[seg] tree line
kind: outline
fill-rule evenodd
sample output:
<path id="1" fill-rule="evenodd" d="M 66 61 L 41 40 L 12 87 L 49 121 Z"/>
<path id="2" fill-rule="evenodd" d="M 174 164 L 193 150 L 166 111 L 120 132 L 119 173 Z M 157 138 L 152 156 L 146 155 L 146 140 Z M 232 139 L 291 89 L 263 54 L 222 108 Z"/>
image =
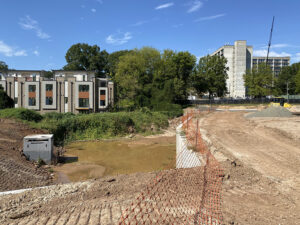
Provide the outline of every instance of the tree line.
<path id="1" fill-rule="evenodd" d="M 109 54 L 105 50 L 101 51 L 98 45 L 91 46 L 86 44 L 79 43 L 70 47 L 66 54 L 67 65 L 62 68 L 65 70 L 89 70 L 96 71 L 96 76 L 101 77 L 109 76 L 114 81 L 116 90 L 116 106 L 120 109 L 133 109 L 147 107 L 147 108 L 157 110 L 168 110 L 178 107 L 175 103 L 181 100 L 186 100 L 191 91 L 199 96 L 201 96 L 208 92 L 210 97 L 216 96 L 222 97 L 227 93 L 226 84 L 227 75 L 226 58 L 219 56 L 206 56 L 201 58 L 198 63 L 195 56 L 186 51 L 180 51 L 178 52 L 168 49 L 161 51 L 151 47 L 144 47 L 140 49 L 126 50 L 117 51 Z"/>
<path id="2" fill-rule="evenodd" d="M 286 66 L 282 68 L 278 76 L 274 76 L 271 68 L 264 63 L 258 65 L 258 68 L 254 68 L 246 72 L 244 76 L 245 85 L 247 89 L 247 94 L 252 97 L 258 97 L 256 98 L 263 97 L 273 95 L 273 96 L 286 95 L 287 93 L 290 95 L 295 95 L 300 94 L 300 63 L 295 63 L 289 66 Z"/>
<path id="3" fill-rule="evenodd" d="M 127 109 L 132 110 L 145 107 L 156 110 L 167 110 L 178 107 L 175 103 L 186 100 L 189 94 L 196 95 L 200 97 L 207 94 L 209 98 L 218 97 L 223 97 L 227 94 L 226 81 L 228 77 L 227 72 L 228 72 L 227 61 L 223 56 L 208 56 L 201 57 L 198 62 L 196 57 L 187 51 L 175 51 L 168 49 L 161 51 L 151 47 L 144 47 L 140 49 L 124 50 L 109 53 L 96 45 L 90 45 L 82 43 L 78 43 L 71 46 L 66 53 L 65 58 L 67 63 L 62 70 L 74 70 L 95 71 L 97 77 L 109 77 L 115 82 L 116 96 L 116 110 L 121 109 Z M 271 95 L 279 95 L 286 94 L 287 88 L 289 89 L 289 94 L 300 94 L 300 63 L 296 63 L 290 66 L 284 67 L 278 77 L 274 77 L 270 67 L 263 64 L 245 73 L 244 78 L 247 95 L 255 98 Z M 9 69 L 4 62 L 0 62 L 0 72 Z M 51 77 L 53 76 L 52 72 L 46 71 L 46 76 Z"/>

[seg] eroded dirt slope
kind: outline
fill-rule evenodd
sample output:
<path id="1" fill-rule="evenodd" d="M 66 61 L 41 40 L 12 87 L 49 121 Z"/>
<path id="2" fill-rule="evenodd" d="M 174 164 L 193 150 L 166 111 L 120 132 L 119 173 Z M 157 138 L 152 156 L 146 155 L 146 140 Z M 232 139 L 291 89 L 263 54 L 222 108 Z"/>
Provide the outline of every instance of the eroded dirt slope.
<path id="1" fill-rule="evenodd" d="M 223 187 L 223 211 L 226 224 L 300 224 L 300 157 L 300 141 L 288 135 L 288 130 L 281 131 L 279 126 L 278 129 L 267 127 L 255 121 L 246 119 L 243 112 L 236 113 L 230 112 L 217 112 L 207 115 L 206 119 L 202 120 L 202 127 L 212 144 L 211 148 L 216 150 L 216 154 L 222 162 L 225 171 L 225 175 Z M 291 124 L 291 129 L 294 133 L 294 128 Z M 276 124 L 276 118 L 272 121 Z"/>
<path id="2" fill-rule="evenodd" d="M 41 133 L 42 131 L 29 128 L 29 127 L 23 124 L 19 123 L 9 120 L 0 119 L 0 192 L 4 191 L 34 187 L 47 185 L 51 183 L 51 179 L 49 177 L 49 173 L 45 169 L 41 168 L 36 168 L 35 165 L 30 162 L 28 162 L 25 158 L 21 156 L 21 149 L 23 145 L 23 137 L 30 134 Z"/>

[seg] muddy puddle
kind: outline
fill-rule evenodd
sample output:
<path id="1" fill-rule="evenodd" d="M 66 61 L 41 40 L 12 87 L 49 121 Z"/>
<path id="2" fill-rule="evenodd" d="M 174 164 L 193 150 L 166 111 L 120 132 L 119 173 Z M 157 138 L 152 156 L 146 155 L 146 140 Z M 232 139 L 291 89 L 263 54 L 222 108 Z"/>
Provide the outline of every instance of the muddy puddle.
<path id="1" fill-rule="evenodd" d="M 147 172 L 173 168 L 175 167 L 176 147 L 176 142 L 175 137 L 158 137 L 154 138 L 141 138 L 133 140 L 104 141 L 96 142 L 76 142 L 72 143 L 66 147 L 66 156 L 77 159 L 72 162 L 66 163 L 61 166 L 55 168 L 56 172 L 66 175 L 70 181 L 79 181 L 111 175 L 122 174 L 126 174 L 138 172 Z"/>

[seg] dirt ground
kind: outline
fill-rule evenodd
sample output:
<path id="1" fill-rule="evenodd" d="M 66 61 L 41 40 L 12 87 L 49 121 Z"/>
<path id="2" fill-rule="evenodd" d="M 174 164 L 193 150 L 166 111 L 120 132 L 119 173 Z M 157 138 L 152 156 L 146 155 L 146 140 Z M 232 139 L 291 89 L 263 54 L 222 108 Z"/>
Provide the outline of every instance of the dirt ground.
<path id="1" fill-rule="evenodd" d="M 246 119 L 243 112 L 214 112 L 205 115 L 200 122 L 201 131 L 215 157 L 220 161 L 224 170 L 224 178 L 222 190 L 222 208 L 224 224 L 300 224 L 300 152 L 299 127 L 299 117 L 291 118 L 280 118 Z M 83 182 L 52 186 L 15 195 L 0 196 L 0 224 L 117 224 L 122 212 L 127 208 L 145 186 L 155 177 L 156 173 L 140 173 L 102 178 Z"/>
<path id="2" fill-rule="evenodd" d="M 251 120 L 246 119 L 243 112 L 216 112 L 208 115 L 201 122 L 202 131 L 211 143 L 211 148 L 217 159 L 221 161 L 226 174 L 223 186 L 223 203 L 222 208 L 225 221 L 226 224 L 300 224 L 300 156 L 299 125 L 300 118 L 279 118 L 260 119 L 256 118 Z"/>
<path id="3" fill-rule="evenodd" d="M 23 145 L 23 137 L 27 135 L 33 134 L 42 133 L 42 131 L 29 128 L 25 125 L 9 120 L 0 119 L 0 192 L 4 191 L 27 188 L 32 187 L 44 186 L 52 183 L 47 170 L 42 168 L 38 168 L 32 163 L 26 160 L 24 156 L 21 156 L 21 149 Z"/>

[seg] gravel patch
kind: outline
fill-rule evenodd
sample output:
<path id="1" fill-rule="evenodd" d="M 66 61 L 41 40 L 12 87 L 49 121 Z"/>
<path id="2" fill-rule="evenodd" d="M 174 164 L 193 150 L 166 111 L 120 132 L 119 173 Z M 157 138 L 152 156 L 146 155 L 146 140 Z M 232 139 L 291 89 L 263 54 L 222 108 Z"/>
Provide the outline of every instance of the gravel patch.
<path id="1" fill-rule="evenodd" d="M 256 112 L 246 115 L 247 118 L 260 117 L 292 117 L 293 115 L 289 110 L 283 107 L 270 107 L 268 108 L 258 112 Z"/>

